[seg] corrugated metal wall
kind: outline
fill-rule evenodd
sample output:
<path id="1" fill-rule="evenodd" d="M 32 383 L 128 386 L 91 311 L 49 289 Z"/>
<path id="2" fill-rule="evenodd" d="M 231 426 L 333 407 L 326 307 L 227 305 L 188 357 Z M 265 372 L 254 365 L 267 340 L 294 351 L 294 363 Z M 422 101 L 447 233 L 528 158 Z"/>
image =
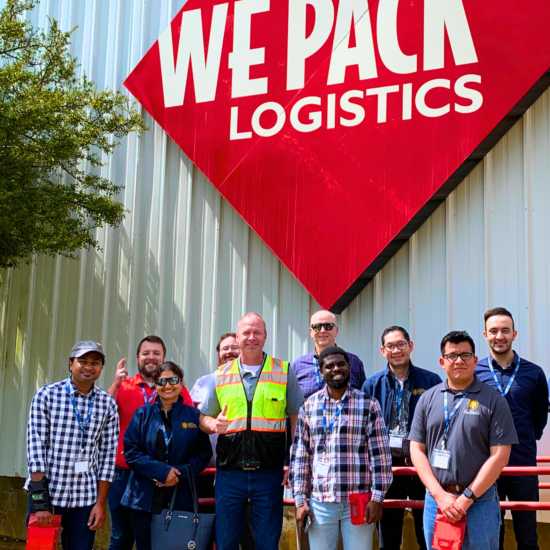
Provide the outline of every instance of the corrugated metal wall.
<path id="1" fill-rule="evenodd" d="M 108 387 L 120 357 L 133 357 L 138 340 L 146 333 L 160 333 L 167 342 L 170 357 L 184 365 L 188 384 L 215 366 L 214 346 L 220 333 L 234 328 L 239 317 L 250 309 L 263 314 L 268 324 L 268 351 L 289 360 L 308 350 L 307 317 L 319 306 L 163 132 L 148 118 L 152 130 L 139 139 L 134 136 L 122 143 L 106 172 L 112 180 L 127 187 L 122 198 L 130 213 L 118 230 L 107 229 L 98 235 L 104 252 L 84 252 L 80 261 L 41 259 L 35 265 L 0 274 L 0 475 L 25 474 L 24 430 L 30 399 L 40 385 L 66 376 L 66 356 L 77 339 L 91 338 L 103 342 L 110 361 L 100 383 Z M 550 95 L 547 91 L 474 171 L 406 244 L 341 316 L 341 337 L 338 342 L 362 357 L 369 375 L 384 367 L 379 351 L 379 335 L 385 326 L 396 323 L 408 327 L 416 345 L 413 359 L 417 364 L 438 371 L 438 341 L 449 328 L 466 328 L 480 345 L 482 356 L 482 313 L 491 305 L 505 305 L 515 313 L 518 329 L 518 351 L 548 369 L 549 346 L 550 190 Z M 102 87 L 118 87 L 182 5 L 182 0 L 43 0 L 29 18 L 37 24 L 46 25 L 48 16 L 57 18 L 65 29 L 78 25 L 73 42 L 73 52 L 81 58 L 83 69 Z"/>

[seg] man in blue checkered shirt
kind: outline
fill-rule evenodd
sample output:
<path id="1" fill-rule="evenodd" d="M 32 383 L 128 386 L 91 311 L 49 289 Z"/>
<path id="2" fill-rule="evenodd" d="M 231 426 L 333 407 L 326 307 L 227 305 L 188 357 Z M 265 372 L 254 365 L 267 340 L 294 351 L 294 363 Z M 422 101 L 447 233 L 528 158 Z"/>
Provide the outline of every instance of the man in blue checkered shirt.
<path id="1" fill-rule="evenodd" d="M 70 377 L 65 380 L 42 387 L 35 395 L 32 401 L 27 430 L 27 451 L 29 475 L 24 488 L 30 492 L 29 512 L 36 513 L 38 523 L 45 526 L 51 522 L 53 514 L 60 515 L 62 528 L 61 541 L 64 550 L 92 550 L 96 532 L 105 522 L 106 498 L 114 473 L 119 426 L 116 402 L 107 392 L 95 386 L 105 362 L 105 354 L 100 344 L 90 341 L 76 343 L 70 355 L 69 362 Z"/>

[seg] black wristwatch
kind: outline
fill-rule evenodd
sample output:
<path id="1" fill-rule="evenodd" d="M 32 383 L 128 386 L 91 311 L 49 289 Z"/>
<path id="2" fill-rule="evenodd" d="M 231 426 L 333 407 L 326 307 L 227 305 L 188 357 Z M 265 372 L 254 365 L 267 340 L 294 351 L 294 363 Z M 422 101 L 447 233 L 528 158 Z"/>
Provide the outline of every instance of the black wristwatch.
<path id="1" fill-rule="evenodd" d="M 466 488 L 463 492 L 463 494 L 466 498 L 470 499 L 474 502 L 478 501 L 477 500 L 477 498 L 473 492 L 470 488 Z"/>

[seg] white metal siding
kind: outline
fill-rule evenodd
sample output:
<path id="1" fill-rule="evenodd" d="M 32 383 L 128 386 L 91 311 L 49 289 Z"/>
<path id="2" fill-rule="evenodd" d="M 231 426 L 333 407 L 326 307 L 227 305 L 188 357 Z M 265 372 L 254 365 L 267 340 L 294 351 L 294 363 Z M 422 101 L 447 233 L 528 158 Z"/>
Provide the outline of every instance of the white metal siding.
<path id="1" fill-rule="evenodd" d="M 319 306 L 169 138 L 147 117 L 151 130 L 139 139 L 133 136 L 124 141 L 104 173 L 126 188 L 121 197 L 130 212 L 121 227 L 98 232 L 103 252 L 83 252 L 80 261 L 41 258 L 37 264 L 0 274 L 0 475 L 24 475 L 26 470 L 24 431 L 30 399 L 40 385 L 67 376 L 66 356 L 76 340 L 90 338 L 104 343 L 109 362 L 100 382 L 105 388 L 111 382 L 116 363 L 122 356 L 133 357 L 138 340 L 147 333 L 160 333 L 166 340 L 170 357 L 184 366 L 188 385 L 215 366 L 215 344 L 220 333 L 234 329 L 239 316 L 252 309 L 265 317 L 269 333 L 267 350 L 279 357 L 291 359 L 308 351 L 307 318 Z M 548 90 L 440 207 L 342 314 L 340 344 L 363 357 L 368 376 L 385 366 L 379 351 L 379 335 L 389 323 L 407 326 L 415 343 L 414 362 L 437 372 L 440 337 L 450 329 L 467 329 L 479 345 L 481 356 L 488 352 L 482 341 L 482 314 L 489 306 L 504 305 L 514 312 L 519 333 L 516 350 L 542 365 L 549 374 L 549 351 L 550 187 L 550 96 Z M 78 25 L 72 46 L 84 69 L 102 87 L 118 87 L 184 2 L 159 0 L 43 0 L 30 18 L 35 24 L 45 25 L 47 15 L 59 19 L 64 29 Z M 550 444 L 543 444 L 540 451 L 550 455 Z"/>

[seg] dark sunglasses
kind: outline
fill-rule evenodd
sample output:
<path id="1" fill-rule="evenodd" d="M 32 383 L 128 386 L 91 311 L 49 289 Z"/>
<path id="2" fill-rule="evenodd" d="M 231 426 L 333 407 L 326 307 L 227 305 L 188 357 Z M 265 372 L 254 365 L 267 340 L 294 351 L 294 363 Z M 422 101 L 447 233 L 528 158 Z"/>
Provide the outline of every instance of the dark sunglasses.
<path id="1" fill-rule="evenodd" d="M 166 378 L 160 378 L 155 382 L 157 386 L 165 387 L 167 383 L 168 383 L 173 386 L 174 386 L 180 383 L 181 379 L 178 377 L 170 377 Z"/>
<path id="2" fill-rule="evenodd" d="M 328 332 L 333 330 L 336 325 L 333 323 L 317 323 L 311 325 L 311 330 L 312 328 L 315 332 L 319 332 L 323 328 Z"/>

